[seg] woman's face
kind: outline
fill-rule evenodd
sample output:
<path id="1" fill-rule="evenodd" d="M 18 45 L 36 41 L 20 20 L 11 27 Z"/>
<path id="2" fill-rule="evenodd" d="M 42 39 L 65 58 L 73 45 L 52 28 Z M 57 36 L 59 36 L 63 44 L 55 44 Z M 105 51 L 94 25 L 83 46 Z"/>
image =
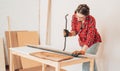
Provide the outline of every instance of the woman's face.
<path id="1" fill-rule="evenodd" d="M 84 21 L 86 17 L 86 16 L 82 14 L 77 12 L 76 15 L 78 21 Z"/>

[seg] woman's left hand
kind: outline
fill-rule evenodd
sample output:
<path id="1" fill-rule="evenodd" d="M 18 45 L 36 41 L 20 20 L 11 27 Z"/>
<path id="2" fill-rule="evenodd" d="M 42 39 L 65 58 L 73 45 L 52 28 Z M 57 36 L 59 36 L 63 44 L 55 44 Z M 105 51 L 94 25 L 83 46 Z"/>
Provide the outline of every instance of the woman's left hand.
<path id="1" fill-rule="evenodd" d="M 71 54 L 74 56 L 83 55 L 85 55 L 85 51 L 83 50 L 79 50 L 81 51 L 75 51 Z"/>

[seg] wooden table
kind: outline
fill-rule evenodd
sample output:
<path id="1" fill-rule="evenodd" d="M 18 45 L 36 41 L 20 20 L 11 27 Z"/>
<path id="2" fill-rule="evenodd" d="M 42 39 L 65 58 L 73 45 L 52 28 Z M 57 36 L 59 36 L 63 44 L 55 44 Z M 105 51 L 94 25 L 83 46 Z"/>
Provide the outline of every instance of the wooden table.
<path id="1" fill-rule="evenodd" d="M 94 65 L 94 58 L 91 57 L 87 58 L 77 58 L 75 57 L 71 59 L 58 62 L 49 60 L 48 59 L 44 59 L 40 58 L 30 55 L 30 53 L 44 51 L 46 50 L 35 49 L 37 48 L 31 48 L 27 46 L 22 46 L 24 47 L 10 48 L 10 71 L 14 71 L 14 64 L 13 60 L 14 56 L 17 56 L 15 55 L 22 57 L 36 61 L 42 63 L 42 71 L 45 71 L 45 66 L 48 65 L 55 67 L 55 71 L 60 71 L 61 67 L 67 66 L 80 63 L 86 62 L 90 62 L 90 71 L 94 71 L 94 67 L 93 69 Z"/>

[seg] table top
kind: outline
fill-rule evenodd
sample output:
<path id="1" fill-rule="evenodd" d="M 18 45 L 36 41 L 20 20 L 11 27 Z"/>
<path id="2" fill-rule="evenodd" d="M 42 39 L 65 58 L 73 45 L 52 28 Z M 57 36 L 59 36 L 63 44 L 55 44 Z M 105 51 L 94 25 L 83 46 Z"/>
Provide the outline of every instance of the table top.
<path id="1" fill-rule="evenodd" d="M 27 46 L 15 47 L 14 48 L 10 48 L 10 50 L 22 53 L 24 54 L 30 54 L 30 53 L 34 53 L 34 52 L 42 52 L 42 51 L 50 52 L 51 51 L 41 50 L 42 49 L 32 48 Z M 84 57 L 88 57 L 88 58 L 95 58 L 95 55 L 92 55 L 92 54 L 87 54 L 87 53 L 85 55 L 79 55 Z M 38 47 L 48 48 L 47 49 L 54 49 L 52 46 L 41 46 L 41 45 L 38 45 Z M 55 49 L 55 50 L 61 51 L 61 50 L 58 49 Z M 69 53 L 69 54 L 73 52 L 66 52 L 66 53 Z M 63 52 L 63 51 L 62 51 Z"/>
<path id="2" fill-rule="evenodd" d="M 71 65 L 80 63 L 85 62 L 87 62 L 91 60 L 91 57 L 83 58 L 73 57 L 72 59 L 66 60 L 59 62 L 57 62 L 45 59 L 40 58 L 30 55 L 31 53 L 38 52 L 42 52 L 46 50 L 44 50 L 33 48 L 26 46 L 21 46 L 23 47 L 10 48 L 11 53 L 15 54 L 16 55 L 17 55 L 28 58 L 29 59 L 33 60 L 44 63 L 45 64 L 52 65 L 50 66 L 55 66 L 59 64 L 61 67 Z M 51 51 L 47 51 L 45 52 L 49 52 Z"/>

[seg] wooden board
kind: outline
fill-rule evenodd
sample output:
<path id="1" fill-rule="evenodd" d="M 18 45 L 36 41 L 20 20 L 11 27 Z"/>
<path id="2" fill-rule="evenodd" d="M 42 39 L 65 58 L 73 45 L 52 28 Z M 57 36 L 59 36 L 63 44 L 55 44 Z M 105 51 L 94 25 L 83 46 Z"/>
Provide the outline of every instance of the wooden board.
<path id="1" fill-rule="evenodd" d="M 5 68 L 5 59 L 4 50 L 3 43 L 3 39 L 0 38 L 0 71 L 6 71 Z"/>
<path id="2" fill-rule="evenodd" d="M 32 31 L 22 30 L 20 31 L 7 31 L 5 32 L 7 45 L 8 48 L 16 48 L 16 47 L 28 45 L 28 44 L 39 45 L 40 40 L 39 42 L 39 36 L 37 32 L 38 31 Z M 14 58 L 14 62 L 15 66 L 14 67 L 15 69 L 28 68 L 39 66 L 41 65 L 41 64 L 32 60 L 28 60 L 28 59 L 22 57 L 20 58 L 19 56 L 15 56 Z M 9 49 L 8 51 L 8 56 L 9 54 Z M 11 40 L 11 45 L 10 42 L 10 38 Z M 10 36 L 9 38 L 9 34 L 10 32 Z M 9 59 L 9 56 L 8 57 Z"/>
<path id="3" fill-rule="evenodd" d="M 71 56 L 61 54 L 50 52 L 34 52 L 36 53 L 31 53 L 31 55 L 41 58 L 50 60 L 59 62 L 62 61 L 74 58 Z"/>
<path id="4" fill-rule="evenodd" d="M 28 31 L 26 32 L 15 32 L 17 33 L 17 37 L 18 41 L 17 39 L 18 45 L 19 46 L 24 46 L 28 44 L 39 45 L 39 36 L 37 31 Z M 42 65 L 41 64 L 35 61 L 31 60 L 21 57 L 21 60 L 22 68 L 29 68 L 34 67 Z"/>

